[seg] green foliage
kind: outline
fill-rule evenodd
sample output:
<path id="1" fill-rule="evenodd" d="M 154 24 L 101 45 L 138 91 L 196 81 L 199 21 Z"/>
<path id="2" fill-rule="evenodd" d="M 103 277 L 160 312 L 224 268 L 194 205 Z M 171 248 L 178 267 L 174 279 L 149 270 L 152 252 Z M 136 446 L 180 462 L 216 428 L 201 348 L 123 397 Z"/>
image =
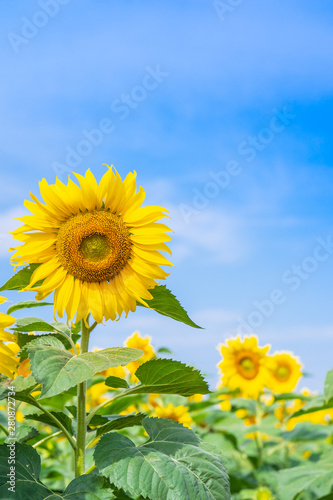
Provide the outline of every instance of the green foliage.
<path id="1" fill-rule="evenodd" d="M 97 373 L 109 368 L 127 364 L 132 361 L 134 361 L 142 356 L 142 351 L 137 349 L 118 347 L 101 350 L 97 352 L 90 352 L 79 355 L 75 355 L 63 349 L 58 348 L 51 345 L 37 346 L 36 347 L 33 342 L 27 347 L 31 364 L 32 372 L 37 382 L 42 384 L 42 388 L 41 397 L 49 397 L 60 393 L 88 379 Z"/>
<path id="2" fill-rule="evenodd" d="M 67 330 L 69 333 L 69 328 L 60 323 L 49 323 L 40 318 L 34 317 L 26 317 L 17 320 L 13 329 L 14 331 L 27 332 L 37 331 L 66 333 Z M 63 325 L 65 328 L 60 327 Z"/>
<path id="3" fill-rule="evenodd" d="M 328 402 L 332 399 L 333 401 L 333 369 L 329 371 L 326 376 L 324 388 L 324 394 L 326 401 L 327 402 Z M 333 402 L 332 400 L 332 404 L 333 406 Z"/>
<path id="4" fill-rule="evenodd" d="M 55 428 L 62 429 L 50 416 L 42 412 L 40 413 L 27 414 L 25 417 L 26 419 L 38 421 L 50 426 L 57 427 Z M 55 416 L 60 423 L 71 433 L 73 433 L 72 425 L 72 421 L 70 417 L 63 412 L 57 411 L 51 411 L 50 413 Z"/>
<path id="5" fill-rule="evenodd" d="M 125 388 L 125 389 L 129 387 L 127 381 L 119 377 L 111 376 L 110 376 L 106 378 L 105 382 L 106 386 L 110 387 L 111 388 Z"/>
<path id="6" fill-rule="evenodd" d="M 15 433 L 15 438 L 16 442 L 23 443 L 39 435 L 39 433 L 37 429 L 29 425 L 25 424 L 21 424 L 18 428 Z M 5 443 L 10 443 L 12 442 L 12 438 L 8 436 L 5 440 Z"/>
<path id="7" fill-rule="evenodd" d="M 7 483 L 10 470 L 9 457 L 10 451 L 7 445 L 0 445 L 0 498 L 5 500 L 12 498 L 16 500 L 38 499 L 57 500 L 110 500 L 114 497 L 110 488 L 106 485 L 105 481 L 102 477 L 92 474 L 81 476 L 73 480 L 68 486 L 63 494 L 54 494 L 48 487 L 41 483 L 39 479 L 41 468 L 41 463 L 40 456 L 34 448 L 25 444 L 15 443 L 15 493 L 8 491 L 9 484 Z"/>
<path id="8" fill-rule="evenodd" d="M 44 306 L 53 305 L 53 303 L 47 302 L 27 301 L 22 301 L 24 302 L 19 302 L 15 304 L 14 304 L 8 308 L 7 313 L 9 315 L 18 310 L 26 308 L 30 308 Z"/>
<path id="9" fill-rule="evenodd" d="M 314 498 L 318 499 L 333 492 L 333 452 L 331 451 L 317 461 L 315 463 L 309 462 L 308 464 L 283 470 L 279 474 L 279 492 L 282 500 L 294 500 L 300 493 L 305 491 L 314 495 Z"/>
<path id="10" fill-rule="evenodd" d="M 141 425 L 142 420 L 147 416 L 143 413 L 139 413 L 135 415 L 127 415 L 123 416 L 117 415 L 108 415 L 108 420 L 110 420 L 108 423 L 99 427 L 96 432 L 96 437 L 99 437 L 104 434 L 113 430 L 118 430 L 138 425 Z"/>
<path id="11" fill-rule="evenodd" d="M 154 299 L 146 301 L 150 309 L 152 309 L 162 315 L 167 316 L 177 321 L 184 323 L 189 326 L 196 328 L 201 328 L 190 319 L 187 313 L 178 300 L 172 293 L 171 291 L 167 289 L 165 285 L 156 285 L 154 289 L 149 290 Z M 147 307 L 138 302 L 136 304 L 143 307 Z"/>
<path id="12" fill-rule="evenodd" d="M 132 494 L 140 494 L 153 500 L 204 500 L 225 500 L 230 499 L 230 495 L 227 474 L 224 466 L 219 457 L 205 450 L 202 442 L 192 430 L 185 428 L 180 424 L 163 419 L 151 418 L 144 418 L 143 425 L 150 439 L 141 446 L 137 446 L 126 436 L 116 433 L 105 434 L 97 445 L 94 456 L 98 469 L 114 483 L 118 488 L 122 488 Z"/>
<path id="13" fill-rule="evenodd" d="M 7 290 L 14 290 L 18 291 L 23 289 L 29 285 L 31 276 L 35 270 L 41 264 L 31 264 L 25 267 L 17 272 L 0 288 L 0 292 Z M 36 285 L 40 284 L 42 282 L 38 282 Z"/>
<path id="14" fill-rule="evenodd" d="M 143 393 L 177 394 L 184 396 L 190 396 L 196 394 L 206 394 L 210 392 L 207 384 L 200 372 L 196 369 L 180 362 L 169 359 L 153 359 L 142 364 L 135 373 L 136 377 L 140 380 L 141 384 L 131 389 L 127 392 L 132 394 Z"/>

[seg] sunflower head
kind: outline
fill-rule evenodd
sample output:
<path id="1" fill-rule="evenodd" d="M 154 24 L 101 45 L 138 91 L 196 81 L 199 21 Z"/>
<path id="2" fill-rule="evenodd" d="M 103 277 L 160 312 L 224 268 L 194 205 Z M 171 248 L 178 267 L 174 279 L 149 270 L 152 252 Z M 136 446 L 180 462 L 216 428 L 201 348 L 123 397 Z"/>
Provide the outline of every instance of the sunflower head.
<path id="1" fill-rule="evenodd" d="M 270 371 L 270 377 L 268 381 L 268 386 L 273 392 L 281 394 L 293 391 L 302 375 L 302 366 L 298 358 L 291 353 L 283 352 L 278 352 L 271 356 L 272 365 Z"/>
<path id="2" fill-rule="evenodd" d="M 20 359 L 16 354 L 21 350 L 17 343 L 17 339 L 15 335 L 9 332 L 4 330 L 13 324 L 16 320 L 14 317 L 0 312 L 0 374 L 2 374 L 9 378 L 13 378 L 18 375 L 27 376 L 31 373 L 30 366 L 30 360 L 27 359 L 20 363 Z M 0 297 L 0 305 L 8 300 L 4 297 Z"/>
<path id="3" fill-rule="evenodd" d="M 128 338 L 126 340 L 123 344 L 127 347 L 141 349 L 144 353 L 142 357 L 135 361 L 134 361 L 125 366 L 131 374 L 131 379 L 134 383 L 138 381 L 137 377 L 134 375 L 139 366 L 149 360 L 155 358 L 155 352 L 151 344 L 151 337 L 147 336 L 143 337 L 140 334 L 140 332 L 136 331 Z"/>
<path id="4" fill-rule="evenodd" d="M 258 340 L 256 336 L 242 338 L 238 336 L 237 338 L 228 339 L 224 345 L 220 345 L 218 348 L 223 358 L 221 362 L 217 365 L 222 376 L 221 379 L 222 384 L 232 390 L 239 389 L 244 397 L 258 397 L 266 384 L 267 377 L 269 376 L 268 368 L 270 363 L 267 354 L 270 346 L 258 347 Z"/>
<path id="5" fill-rule="evenodd" d="M 60 318 L 65 312 L 69 323 L 76 316 L 75 322 L 86 318 L 90 312 L 98 324 L 104 320 L 119 318 L 123 312 L 135 311 L 137 302 L 147 306 L 152 296 L 149 290 L 156 286 L 157 280 L 164 279 L 169 275 L 160 267 L 173 265 L 159 251 L 171 252 L 166 244 L 171 238 L 166 233 L 171 231 L 166 225 L 156 222 L 166 216 L 167 210 L 159 206 L 140 207 L 146 195 L 142 187 L 137 192 L 136 173 L 129 173 L 123 181 L 113 167 L 109 167 L 98 184 L 89 169 L 84 176 L 75 174 L 78 184 L 69 179 L 66 185 L 57 179 L 55 184 L 49 185 L 44 178 L 40 183 L 40 192 L 44 203 L 31 193 L 32 201 L 25 201 L 25 206 L 32 214 L 19 218 L 23 225 L 11 234 L 23 244 L 14 248 L 15 252 L 10 262 L 16 266 L 34 263 L 39 265 L 33 274 L 26 290 L 37 291 L 36 300 L 41 300 L 54 291 L 54 310 Z"/>
<path id="6" fill-rule="evenodd" d="M 192 419 L 188 411 L 189 408 L 182 405 L 176 406 L 170 403 L 166 406 L 157 406 L 155 409 L 155 415 L 160 418 L 164 418 L 172 420 L 177 421 L 182 424 L 186 427 L 190 427 L 193 423 Z"/>

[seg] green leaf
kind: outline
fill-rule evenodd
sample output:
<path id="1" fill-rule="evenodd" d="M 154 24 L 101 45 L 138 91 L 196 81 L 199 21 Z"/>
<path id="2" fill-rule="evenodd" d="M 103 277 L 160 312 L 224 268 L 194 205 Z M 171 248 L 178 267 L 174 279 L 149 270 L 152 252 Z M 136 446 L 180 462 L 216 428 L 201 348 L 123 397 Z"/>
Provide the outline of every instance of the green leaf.
<path id="1" fill-rule="evenodd" d="M 293 500 L 302 492 L 311 493 L 316 496 L 312 498 L 319 498 L 332 492 L 333 484 L 333 454 L 331 451 L 320 460 L 312 463 L 279 471 L 279 487 L 280 497 L 284 500 Z"/>
<path id="2" fill-rule="evenodd" d="M 16 400 L 21 401 L 27 402 L 33 404 L 34 399 L 30 395 L 31 390 L 37 384 L 33 376 L 29 375 L 28 377 L 19 376 L 10 382 L 10 387 L 14 387 L 15 397 L 11 393 L 10 397 L 14 397 Z M 13 392 L 8 389 L 8 381 L 0 384 L 0 399 L 8 398 L 8 392 Z"/>
<path id="3" fill-rule="evenodd" d="M 50 323 L 46 322 L 42 319 L 35 317 L 26 317 L 17 320 L 14 327 L 12 329 L 16 331 L 25 332 L 37 331 L 58 332 L 65 333 L 61 323 Z"/>
<path id="4" fill-rule="evenodd" d="M 16 500 L 26 500 L 31 499 L 46 500 L 110 500 L 115 498 L 109 486 L 103 477 L 93 474 L 82 475 L 74 479 L 67 487 L 63 494 L 59 493 L 55 494 L 47 487 L 39 481 L 39 477 L 41 469 L 41 462 L 40 457 L 36 450 L 31 446 L 19 443 L 15 443 L 15 493 L 8 491 L 9 483 L 7 483 L 10 471 L 9 456 L 10 449 L 5 445 L 0 445 L 0 499 L 9 500 L 12 498 Z"/>
<path id="5" fill-rule="evenodd" d="M 7 290 L 21 290 L 29 285 L 31 276 L 35 270 L 41 264 L 30 264 L 30 265 L 20 270 L 16 273 L 0 288 L 0 292 Z M 36 285 L 40 285 L 41 281 L 36 283 Z"/>
<path id="6" fill-rule="evenodd" d="M 7 499 L 11 498 L 10 495 L 17 500 L 37 499 L 40 500 L 51 497 L 52 493 L 46 486 L 38 482 L 41 466 L 40 456 L 34 448 L 25 444 L 15 443 L 15 494 L 7 489 L 12 485 L 7 483 L 10 470 L 10 448 L 6 445 L 0 445 L 0 498 Z"/>
<path id="7" fill-rule="evenodd" d="M 68 350 L 72 348 L 70 343 L 62 334 L 58 333 L 39 334 L 33 335 L 16 331 L 15 335 L 17 339 L 17 343 L 21 349 L 20 354 L 21 359 L 27 356 L 26 351 L 27 350 L 23 349 L 26 345 L 30 343 L 36 339 L 40 339 L 42 338 L 46 339 L 52 337 L 58 339 L 63 345 Z"/>
<path id="8" fill-rule="evenodd" d="M 55 347 L 35 346 L 30 344 L 27 348 L 31 362 L 31 366 L 32 372 L 37 382 L 42 384 L 41 398 L 53 396 L 59 394 L 68 389 L 109 368 L 127 364 L 140 358 L 143 354 L 140 349 L 136 349 L 121 347 L 117 347 L 76 355 L 64 350 Z"/>
<path id="9" fill-rule="evenodd" d="M 53 305 L 53 303 L 44 302 L 32 301 L 25 301 L 14 304 L 8 308 L 7 313 L 9 315 L 14 312 L 21 309 L 28 308 L 43 306 Z"/>
<path id="10" fill-rule="evenodd" d="M 102 477 L 95 474 L 86 474 L 76 478 L 69 484 L 61 497 L 65 500 L 111 500 L 116 498 L 113 494 L 109 486 L 107 481 Z"/>
<path id="11" fill-rule="evenodd" d="M 290 431 L 281 433 L 281 437 L 286 440 L 295 442 L 302 441 L 313 441 L 326 438 L 332 434 L 332 431 L 329 426 L 325 425 L 313 424 L 309 422 L 300 422 Z"/>
<path id="12" fill-rule="evenodd" d="M 169 348 L 165 347 L 160 347 L 157 351 L 157 353 L 164 353 L 168 354 L 173 355 L 173 353 Z"/>
<path id="13" fill-rule="evenodd" d="M 195 328 L 202 328 L 194 323 L 189 317 L 187 313 L 178 300 L 165 285 L 158 285 L 149 291 L 154 298 L 146 301 L 150 309 L 152 309 L 159 313 L 159 314 L 167 316 L 173 319 Z M 138 306 L 147 307 L 140 303 L 137 303 Z"/>
<path id="14" fill-rule="evenodd" d="M 126 380 L 119 377 L 112 376 L 108 376 L 105 381 L 105 385 L 112 388 L 128 388 L 128 384 L 127 384 Z"/>
<path id="15" fill-rule="evenodd" d="M 11 383 L 12 386 L 15 387 L 15 393 L 26 391 L 33 388 L 36 384 L 36 380 L 34 378 L 31 374 L 26 377 L 20 376 L 16 377 Z"/>
<path id="16" fill-rule="evenodd" d="M 39 434 L 38 430 L 26 424 L 20 424 L 17 428 L 15 432 L 15 437 L 17 442 L 25 443 L 27 441 L 35 437 Z M 5 441 L 5 443 L 9 443 L 13 442 L 11 437 L 7 437 Z"/>
<path id="17" fill-rule="evenodd" d="M 135 374 L 142 384 L 127 391 L 127 394 L 149 393 L 176 394 L 183 396 L 190 396 L 196 394 L 206 394 L 210 392 L 207 383 L 199 371 L 178 361 L 170 359 L 154 359 L 146 362 L 139 367 Z"/>
<path id="18" fill-rule="evenodd" d="M 333 396 L 333 369 L 329 371 L 328 372 L 326 376 L 324 388 L 324 395 L 327 403 L 331 398 L 332 400 Z"/>
<path id="19" fill-rule="evenodd" d="M 325 397 L 321 395 L 314 397 L 305 404 L 301 409 L 294 413 L 288 416 L 286 420 L 289 420 L 295 417 L 297 417 L 323 410 L 329 409 L 333 407 L 333 401 L 326 404 L 325 403 Z"/>
<path id="20" fill-rule="evenodd" d="M 220 458 L 207 451 L 199 437 L 191 430 L 176 422 L 164 419 L 152 418 L 144 418 L 143 425 L 150 438 L 147 442 L 138 447 L 127 437 L 115 432 L 105 434 L 98 443 L 94 455 L 96 464 L 101 473 L 109 478 L 112 483 L 134 495 L 140 494 L 153 500 L 230 500 L 230 494 L 227 474 L 224 466 Z"/>
<path id="21" fill-rule="evenodd" d="M 137 425 L 141 425 L 142 420 L 147 416 L 142 413 L 137 413 L 139 414 L 120 416 L 121 415 L 108 416 L 108 419 L 111 420 L 110 422 L 100 427 L 96 431 L 96 438 L 104 434 L 113 430 L 119 430 L 127 427 L 131 427 Z"/>
<path id="22" fill-rule="evenodd" d="M 33 420 L 41 422 L 47 425 L 55 427 L 61 430 L 61 427 L 52 419 L 44 413 L 36 413 L 30 414 L 25 415 L 25 419 Z M 64 413 L 59 411 L 51 411 L 50 413 L 56 417 L 59 421 L 66 429 L 68 431 L 72 434 L 73 430 L 72 429 L 72 421 L 70 417 Z"/>

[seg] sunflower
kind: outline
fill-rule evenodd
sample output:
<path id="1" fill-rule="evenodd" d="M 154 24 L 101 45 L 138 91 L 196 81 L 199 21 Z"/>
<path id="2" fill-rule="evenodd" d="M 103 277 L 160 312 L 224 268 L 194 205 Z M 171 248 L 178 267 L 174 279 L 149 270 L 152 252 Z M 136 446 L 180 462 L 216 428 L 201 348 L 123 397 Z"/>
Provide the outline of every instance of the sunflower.
<path id="1" fill-rule="evenodd" d="M 287 393 L 293 391 L 302 375 L 302 366 L 299 361 L 300 360 L 291 353 L 283 352 L 276 352 L 271 358 L 274 364 L 270 371 L 271 375 L 267 385 L 273 392 L 281 394 L 282 393 Z"/>
<path id="2" fill-rule="evenodd" d="M 149 291 L 157 285 L 156 280 L 165 279 L 168 274 L 158 266 L 171 264 L 159 251 L 171 252 L 166 244 L 172 238 L 165 233 L 172 231 L 165 225 L 155 222 L 166 216 L 167 210 L 159 206 L 140 207 L 146 196 L 142 186 L 137 193 L 135 172 L 128 174 L 123 181 L 114 167 L 108 167 L 99 184 L 89 169 L 84 176 L 75 173 L 79 186 L 69 177 L 67 186 L 58 179 L 50 186 L 44 178 L 39 184 L 43 204 L 31 193 L 32 201 L 25 200 L 25 206 L 32 214 L 17 219 L 24 223 L 11 234 L 23 244 L 11 249 L 16 251 L 10 260 L 15 267 L 33 263 L 39 265 L 32 275 L 26 290 L 37 291 L 36 300 L 42 300 L 54 291 L 54 313 L 62 318 L 65 312 L 69 321 L 86 319 L 90 312 L 97 323 L 110 319 L 115 320 L 124 312 L 135 311 L 137 302 L 149 307 L 147 303 L 153 297 Z"/>
<path id="3" fill-rule="evenodd" d="M 14 317 L 0 312 L 0 373 L 10 378 L 13 378 L 18 375 L 27 376 L 31 373 L 29 362 L 31 361 L 27 359 L 20 363 L 20 358 L 16 356 L 20 349 L 17 343 L 17 339 L 15 335 L 4 330 L 6 328 L 12 325 L 16 320 Z M 0 305 L 8 300 L 4 297 L 0 297 Z"/>
<path id="4" fill-rule="evenodd" d="M 166 406 L 157 406 L 155 409 L 155 415 L 160 418 L 164 418 L 173 420 L 178 422 L 182 424 L 186 427 L 190 427 L 193 423 L 192 419 L 188 411 L 189 408 L 182 405 L 176 406 L 170 403 Z"/>
<path id="5" fill-rule="evenodd" d="M 139 366 L 149 360 L 155 357 L 155 351 L 150 343 L 152 338 L 148 336 L 144 337 L 141 336 L 139 331 L 135 331 L 129 338 L 128 337 L 124 343 L 126 347 L 141 349 L 144 353 L 142 357 L 135 361 L 134 361 L 125 366 L 131 374 L 131 381 L 137 382 L 138 380 L 136 376 L 134 375 Z"/>
<path id="6" fill-rule="evenodd" d="M 223 386 L 227 387 L 231 390 L 239 389 L 243 397 L 250 397 L 257 398 L 263 389 L 269 376 L 269 367 L 271 363 L 267 354 L 270 346 L 258 347 L 258 340 L 256 336 L 246 337 L 242 340 L 239 336 L 235 338 L 226 340 L 226 345 L 219 344 L 218 348 L 223 358 L 221 362 L 217 365 L 222 375 L 221 379 Z"/>

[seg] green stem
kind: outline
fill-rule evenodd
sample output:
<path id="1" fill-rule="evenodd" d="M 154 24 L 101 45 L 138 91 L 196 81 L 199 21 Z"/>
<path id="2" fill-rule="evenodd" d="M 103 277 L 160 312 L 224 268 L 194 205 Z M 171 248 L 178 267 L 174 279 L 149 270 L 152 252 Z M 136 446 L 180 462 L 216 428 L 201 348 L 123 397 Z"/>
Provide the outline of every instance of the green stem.
<path id="1" fill-rule="evenodd" d="M 89 474 L 90 473 L 97 468 L 95 464 L 93 464 L 85 473 L 85 474 Z"/>
<path id="2" fill-rule="evenodd" d="M 64 333 L 58 330 L 57 330 L 53 332 L 59 335 L 61 335 L 66 338 L 66 339 L 71 345 L 73 349 L 74 353 L 74 354 L 78 355 L 78 353 L 75 345 L 71 337 L 70 337 Z"/>
<path id="3" fill-rule="evenodd" d="M 65 434 L 67 438 L 73 449 L 74 451 L 76 448 L 76 444 L 74 439 L 71 435 L 59 420 L 50 412 L 46 409 L 36 400 L 35 399 L 33 404 L 41 410 L 51 419 L 57 424 L 56 426 Z"/>
<path id="4" fill-rule="evenodd" d="M 45 437 L 39 441 L 32 445 L 35 448 L 40 445 L 44 443 L 50 439 L 54 437 L 56 437 L 62 434 L 63 433 L 61 429 L 60 431 L 56 432 Z"/>
<path id="5" fill-rule="evenodd" d="M 260 404 L 259 397 L 257 401 L 256 399 L 256 424 L 259 429 L 259 430 L 255 432 L 255 437 L 258 450 L 258 461 L 257 463 L 258 467 L 262 465 L 263 459 L 263 443 L 261 434 L 260 430 L 262 419 L 262 410 Z"/>
<path id="6" fill-rule="evenodd" d="M 3 431 L 8 437 L 9 433 L 8 431 L 1 423 L 0 425 L 0 429 L 3 430 Z"/>
<path id="7" fill-rule="evenodd" d="M 77 442 L 75 458 L 75 478 L 85 473 L 85 459 L 86 437 L 86 399 L 87 383 L 85 381 L 77 385 L 78 387 L 77 425 Z M 83 319 L 81 322 L 81 341 L 80 354 L 88 352 L 89 342 L 89 337 L 91 329 L 85 323 Z"/>
<path id="8" fill-rule="evenodd" d="M 116 396 L 105 401 L 98 406 L 96 407 L 92 410 L 91 411 L 87 417 L 86 422 L 87 426 L 91 420 L 98 411 L 112 402 L 128 394 L 126 393 L 128 392 L 123 392 L 123 393 L 116 395 Z"/>

